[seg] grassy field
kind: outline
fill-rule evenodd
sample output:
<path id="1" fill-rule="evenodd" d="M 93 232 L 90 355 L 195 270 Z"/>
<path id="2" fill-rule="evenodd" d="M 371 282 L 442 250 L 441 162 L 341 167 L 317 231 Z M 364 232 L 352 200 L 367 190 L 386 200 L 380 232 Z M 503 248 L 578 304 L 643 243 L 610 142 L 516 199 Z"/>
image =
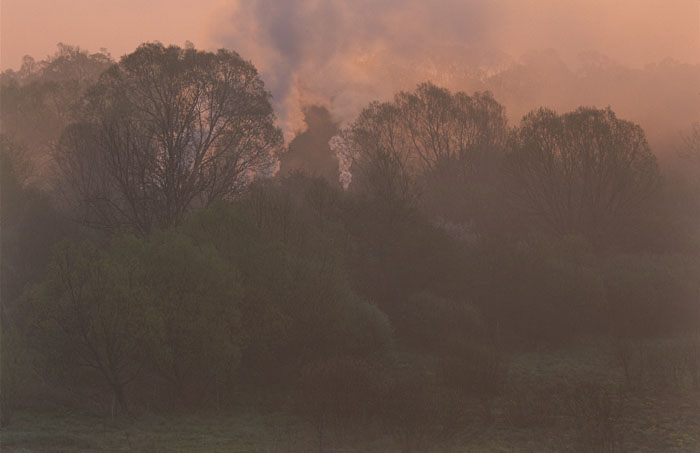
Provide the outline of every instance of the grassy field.
<path id="1" fill-rule="evenodd" d="M 2 432 L 2 451 L 150 451 L 154 452 L 221 451 L 249 452 L 286 451 L 308 451 L 313 445 L 314 434 L 308 426 L 298 420 L 281 415 L 185 416 L 172 416 L 142 415 L 127 419 L 123 418 L 115 421 L 72 412 L 34 413 L 23 412 L 17 415 L 10 426 Z"/>
<path id="2" fill-rule="evenodd" d="M 430 451 L 463 452 L 544 452 L 589 451 L 700 452 L 700 390 L 687 375 L 688 363 L 669 359 L 678 348 L 676 343 L 667 350 L 662 346 L 636 345 L 628 355 L 630 381 L 625 381 L 619 350 L 610 343 L 588 342 L 562 349 L 519 353 L 511 357 L 507 388 L 493 403 L 494 423 L 472 426 L 463 437 L 436 444 Z M 291 415 L 247 413 L 231 415 L 164 416 L 147 414 L 113 420 L 75 411 L 54 411 L 47 412 L 17 412 L 10 425 L 1 431 L 0 444 L 3 452 L 48 451 L 251 452 L 298 452 L 319 451 L 317 431 L 311 423 Z M 323 451 L 348 452 L 391 452 L 400 450 L 391 437 L 375 426 L 349 432 L 326 432 Z"/>

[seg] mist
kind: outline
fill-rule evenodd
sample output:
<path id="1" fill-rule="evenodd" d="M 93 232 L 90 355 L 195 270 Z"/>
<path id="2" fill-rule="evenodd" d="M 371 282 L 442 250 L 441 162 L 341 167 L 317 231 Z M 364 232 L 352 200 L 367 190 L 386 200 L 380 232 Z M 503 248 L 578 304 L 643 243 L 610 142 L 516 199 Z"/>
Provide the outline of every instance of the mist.
<path id="1" fill-rule="evenodd" d="M 172 451 L 363 452 L 552 451 L 557 452 L 700 451 L 700 73 L 698 1 L 470 0 L 233 0 L 171 1 L 3 0 L 0 99 L 0 451 Z"/>
<path id="2" fill-rule="evenodd" d="M 303 105 L 318 104 L 328 108 L 339 122 L 347 123 L 371 100 L 386 100 L 399 90 L 412 90 L 418 83 L 428 80 L 457 91 L 489 90 L 506 106 L 510 120 L 516 124 L 524 113 L 542 105 L 562 111 L 581 105 L 611 107 L 625 117 L 640 123 L 647 131 L 654 146 L 663 147 L 677 139 L 678 132 L 700 118 L 700 48 L 698 36 L 698 7 L 696 1 L 625 0 L 616 2 L 540 0 L 526 3 L 510 0 L 492 2 L 447 0 L 432 2 L 386 0 L 353 2 L 296 0 L 282 3 L 271 0 L 226 1 L 214 9 L 210 39 L 218 45 L 236 49 L 246 58 L 255 61 L 273 95 L 278 116 L 288 139 L 304 128 Z"/>

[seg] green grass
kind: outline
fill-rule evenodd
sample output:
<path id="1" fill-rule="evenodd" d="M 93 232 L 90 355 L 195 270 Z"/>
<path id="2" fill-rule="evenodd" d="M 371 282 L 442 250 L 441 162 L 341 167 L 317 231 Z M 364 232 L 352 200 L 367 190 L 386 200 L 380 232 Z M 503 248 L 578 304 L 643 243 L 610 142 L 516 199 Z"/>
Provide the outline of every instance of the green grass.
<path id="1" fill-rule="evenodd" d="M 132 451 L 175 452 L 210 451 L 232 452 L 305 451 L 310 448 L 314 435 L 310 427 L 298 420 L 281 415 L 250 415 L 246 414 L 227 416 L 169 416 L 143 415 L 131 418 L 105 419 L 88 415 L 68 412 L 58 413 L 35 413 L 19 412 L 13 419 L 12 423 L 2 432 L 1 445 L 3 451 Z"/>
<path id="2" fill-rule="evenodd" d="M 548 452 L 585 451 L 578 442 L 582 432 L 577 423 L 586 422 L 586 414 L 572 414 L 567 392 L 582 384 L 591 384 L 620 396 L 622 403 L 611 422 L 620 440 L 621 451 L 658 452 L 700 452 L 700 388 L 690 386 L 661 388 L 625 389 L 623 372 L 617 360 L 612 342 L 593 340 L 562 348 L 520 353 L 512 357 L 509 369 L 510 394 L 505 393 L 494 402 L 495 423 L 469 430 L 470 434 L 447 445 L 436 446 L 432 451 L 463 452 Z M 113 420 L 75 411 L 56 410 L 49 412 L 17 412 L 8 426 L 0 431 L 1 452 L 40 451 L 66 452 L 83 451 L 215 452 L 318 452 L 318 440 L 315 427 L 305 420 L 290 415 L 245 413 L 225 415 L 162 416 L 149 414 Z M 392 439 L 376 426 L 351 432 L 326 434 L 326 452 L 391 452 L 399 451 Z M 521 398 L 518 407 L 525 413 L 521 423 L 512 423 L 513 400 L 528 392 L 532 392 L 529 398 Z"/>
<path id="3" fill-rule="evenodd" d="M 178 416 L 141 415 L 129 418 L 119 418 L 114 421 L 93 416 L 71 412 L 59 412 L 41 413 L 19 412 L 13 418 L 12 423 L 1 431 L 0 446 L 3 452 L 45 451 L 50 452 L 101 451 L 195 452 L 297 452 L 318 451 L 318 440 L 315 428 L 302 419 L 282 414 L 254 414 Z M 326 448 L 332 451 L 382 452 L 392 450 L 391 441 L 387 438 L 364 439 L 355 435 L 334 436 L 330 434 L 326 436 Z"/>

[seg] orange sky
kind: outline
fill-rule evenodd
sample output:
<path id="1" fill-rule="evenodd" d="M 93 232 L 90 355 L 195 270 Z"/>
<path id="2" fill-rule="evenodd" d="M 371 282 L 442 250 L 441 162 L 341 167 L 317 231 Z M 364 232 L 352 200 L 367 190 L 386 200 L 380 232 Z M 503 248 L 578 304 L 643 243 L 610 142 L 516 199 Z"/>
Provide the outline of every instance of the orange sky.
<path id="1" fill-rule="evenodd" d="M 508 52 L 521 53 L 530 49 L 557 47 L 565 53 L 595 48 L 624 63 L 639 65 L 668 56 L 690 63 L 700 62 L 699 0 L 492 0 L 464 1 L 455 3 L 489 5 L 490 23 L 489 42 Z M 28 54 L 40 59 L 54 52 L 56 43 L 63 42 L 96 51 L 105 46 L 116 58 L 132 50 L 141 42 L 152 40 L 181 44 L 188 39 L 200 47 L 209 48 L 228 43 L 216 38 L 223 32 L 212 28 L 227 26 L 221 19 L 237 10 L 260 1 L 251 0 L 0 0 L 1 28 L 0 69 L 17 68 L 23 55 Z M 268 3 L 271 10 L 284 3 L 308 7 L 309 2 L 317 4 L 324 1 L 276 0 Z M 414 2 L 396 2 L 377 0 L 368 4 L 394 3 L 397 9 Z M 449 16 L 449 2 L 445 2 L 445 16 Z M 379 13 L 386 13 L 386 8 L 378 7 Z M 405 22 L 406 27 L 416 26 Z"/>
<path id="2" fill-rule="evenodd" d="M 29 54 L 39 60 L 55 52 L 58 41 L 95 52 L 105 47 L 115 59 L 134 50 L 142 42 L 158 40 L 166 44 L 183 45 L 187 39 L 203 50 L 227 46 L 251 61 L 261 72 L 267 88 L 272 91 L 279 122 L 288 135 L 302 126 L 301 105 L 311 102 L 329 106 L 337 120 L 348 121 L 370 100 L 388 98 L 399 89 L 412 89 L 417 81 L 430 80 L 453 89 L 474 89 L 454 81 L 454 76 L 472 66 L 493 74 L 529 52 L 553 48 L 567 65 L 575 68 L 581 52 L 594 51 L 625 65 L 640 68 L 649 63 L 658 63 L 667 57 L 693 65 L 700 64 L 700 0 L 0 0 L 0 70 L 20 68 L 22 56 Z M 618 108 L 614 95 L 629 83 L 624 80 L 621 86 L 602 93 L 598 102 Z M 700 80 L 676 90 L 688 104 L 699 89 Z M 533 101 L 507 105 L 513 111 L 547 103 L 546 92 Z M 659 85 L 656 103 L 668 97 L 663 94 L 674 81 Z M 569 93 L 552 89 L 549 98 L 564 97 Z M 686 116 L 694 121 L 697 109 Z M 640 97 L 636 91 L 626 97 Z M 565 102 L 557 107 L 570 108 Z M 576 98 L 575 102 L 592 102 Z"/>
<path id="3" fill-rule="evenodd" d="M 134 50 L 141 42 L 157 40 L 167 43 L 183 44 L 188 39 L 200 47 L 210 47 L 212 43 L 206 40 L 206 26 L 210 19 L 210 8 L 217 0 L 4 0 L 0 0 L 1 28 L 0 67 L 3 71 L 8 68 L 18 69 L 23 55 L 30 54 L 38 60 L 54 53 L 58 42 L 82 47 L 91 51 L 107 48 L 115 58 Z"/>

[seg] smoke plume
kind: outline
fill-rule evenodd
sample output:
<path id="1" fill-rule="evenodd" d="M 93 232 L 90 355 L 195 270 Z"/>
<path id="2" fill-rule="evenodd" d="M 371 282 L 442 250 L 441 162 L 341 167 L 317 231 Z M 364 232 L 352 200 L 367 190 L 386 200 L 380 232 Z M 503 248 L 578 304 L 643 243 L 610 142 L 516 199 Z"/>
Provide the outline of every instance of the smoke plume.
<path id="1" fill-rule="evenodd" d="M 396 91 L 414 89 L 417 83 L 428 80 L 458 91 L 490 90 L 507 107 L 511 120 L 516 123 L 524 112 L 542 105 L 563 111 L 580 105 L 611 106 L 620 116 L 642 123 L 653 141 L 660 143 L 700 118 L 700 61 L 698 31 L 698 2 L 694 0 L 616 0 L 537 0 L 529 2 L 518 0 L 353 0 L 226 0 L 212 11 L 211 40 L 218 45 L 236 50 L 259 68 L 275 100 L 279 120 L 289 139 L 304 127 L 303 106 L 313 104 L 326 107 L 341 124 L 350 121 L 370 100 L 388 100 Z"/>

